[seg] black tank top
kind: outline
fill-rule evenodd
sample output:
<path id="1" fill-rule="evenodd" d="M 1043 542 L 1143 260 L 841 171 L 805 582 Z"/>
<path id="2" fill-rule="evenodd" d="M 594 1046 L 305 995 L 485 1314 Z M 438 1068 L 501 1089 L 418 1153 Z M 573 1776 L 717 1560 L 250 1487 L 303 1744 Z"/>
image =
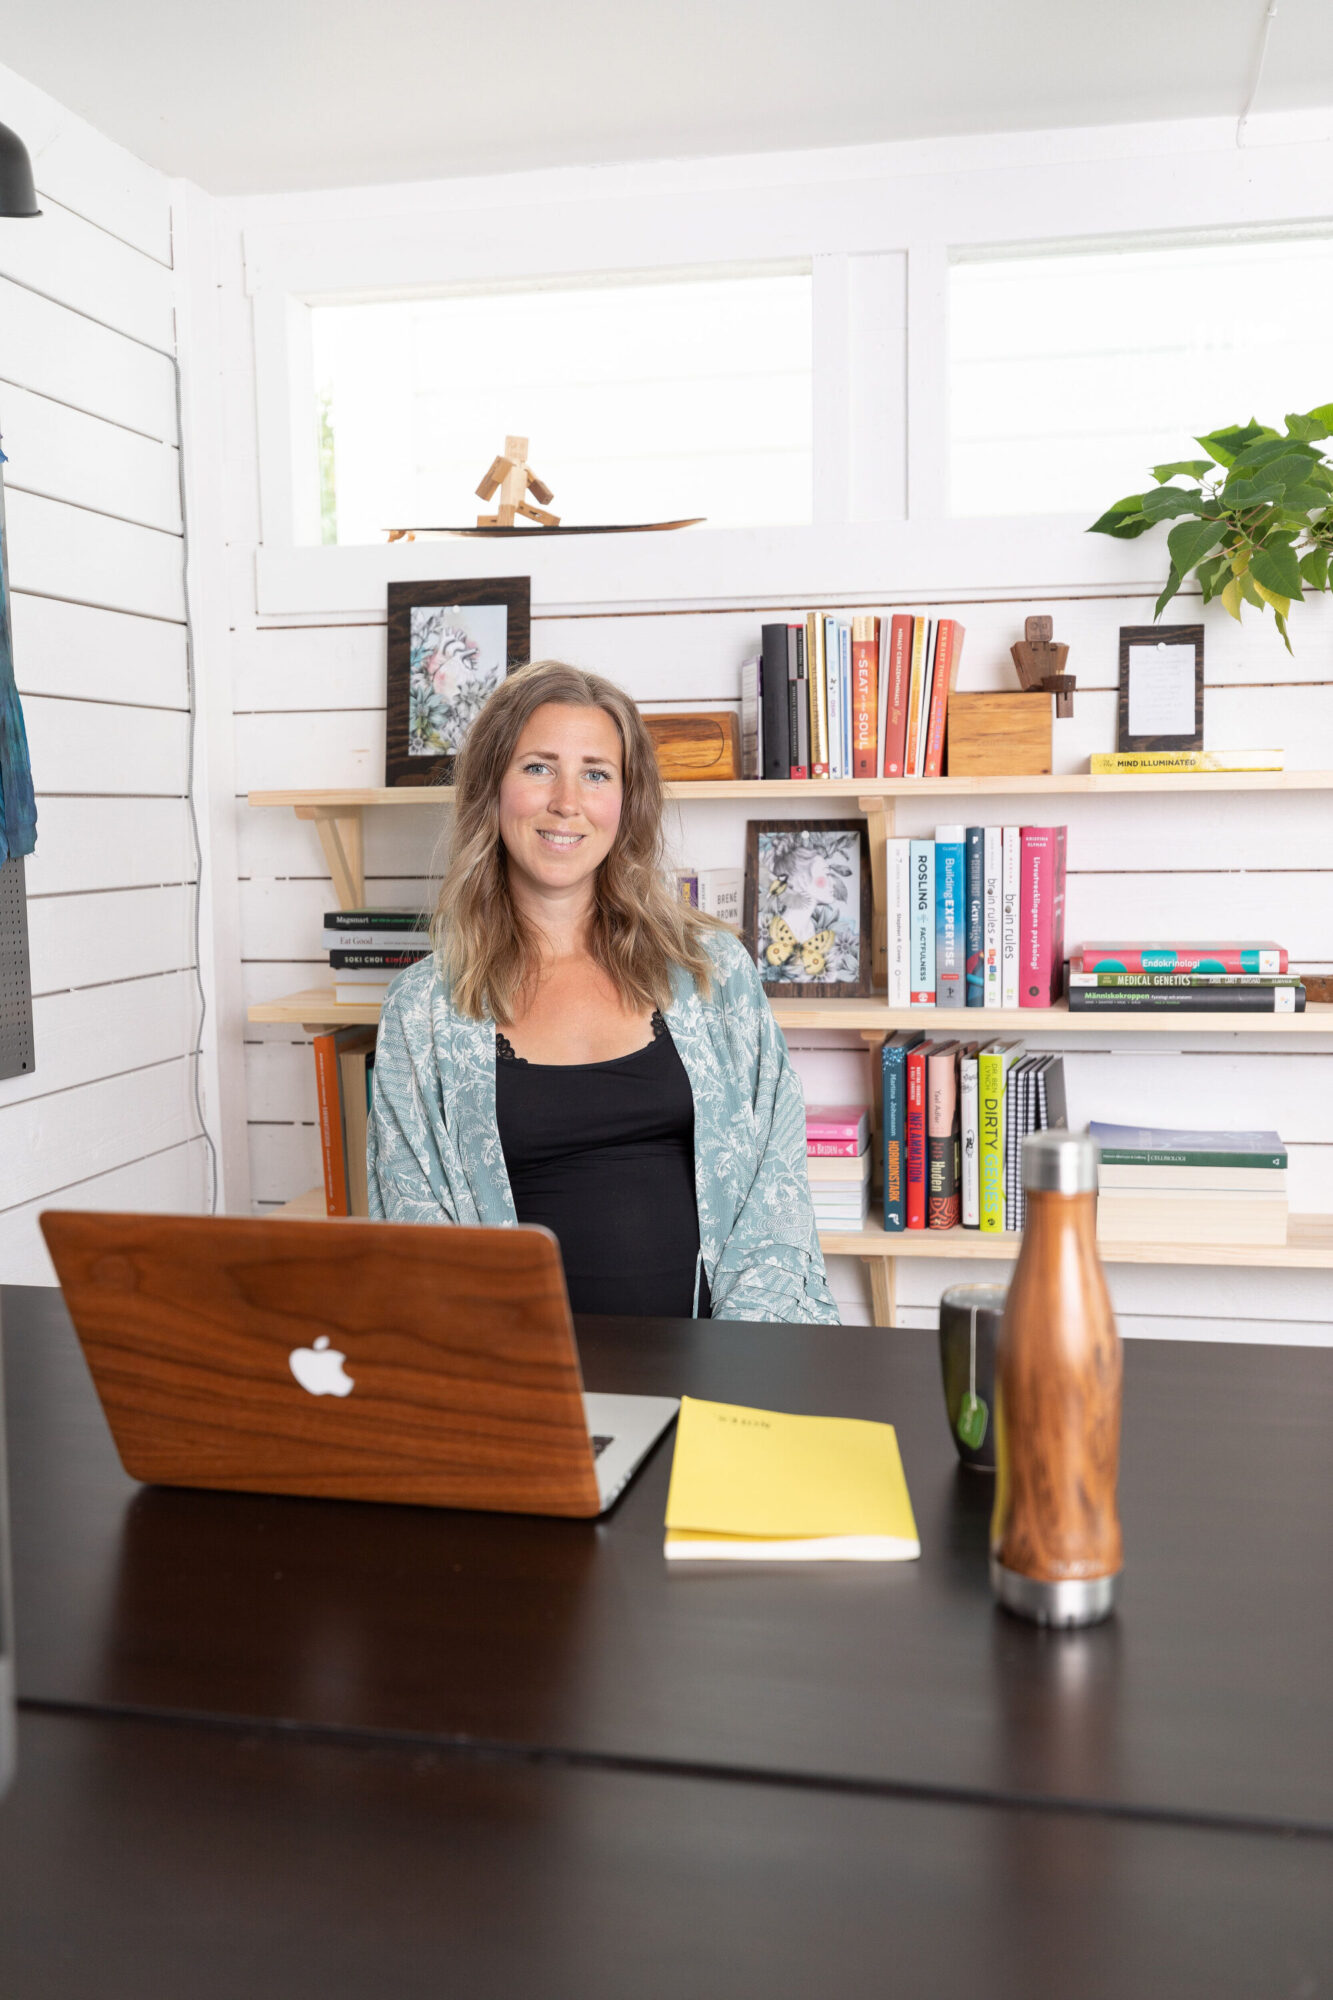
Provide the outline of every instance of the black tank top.
<path id="1" fill-rule="evenodd" d="M 699 1236 L 694 1180 L 694 1108 L 690 1082 L 662 1016 L 654 1012 L 652 1042 L 623 1058 L 588 1065 L 539 1065 L 517 1056 L 503 1033 L 496 1036 L 496 1116 L 518 1220 L 548 1226 L 560 1242 L 572 1310 L 579 1312 L 688 1317 L 692 1314 Z M 700 1274 L 699 1317 L 709 1317 L 708 1284 Z"/>

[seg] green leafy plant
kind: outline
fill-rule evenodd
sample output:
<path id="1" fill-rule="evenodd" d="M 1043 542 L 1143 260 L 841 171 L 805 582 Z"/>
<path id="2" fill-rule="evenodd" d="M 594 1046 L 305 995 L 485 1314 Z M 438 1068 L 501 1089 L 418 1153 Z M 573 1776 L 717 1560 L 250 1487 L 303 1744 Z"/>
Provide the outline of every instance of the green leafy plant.
<path id="1" fill-rule="evenodd" d="M 1304 413 L 1287 415 L 1285 433 L 1257 423 L 1223 428 L 1195 440 L 1209 456 L 1152 467 L 1155 487 L 1117 502 L 1088 530 L 1132 540 L 1160 523 L 1175 521 L 1168 533 L 1170 574 L 1154 610 L 1157 618 L 1191 573 L 1197 577 L 1205 605 L 1216 597 L 1238 622 L 1243 602 L 1272 611 L 1287 650 L 1291 651 L 1286 622 L 1292 601 L 1330 588 L 1330 560 L 1333 555 L 1333 465 L 1318 443 L 1333 436 L 1333 402 Z"/>

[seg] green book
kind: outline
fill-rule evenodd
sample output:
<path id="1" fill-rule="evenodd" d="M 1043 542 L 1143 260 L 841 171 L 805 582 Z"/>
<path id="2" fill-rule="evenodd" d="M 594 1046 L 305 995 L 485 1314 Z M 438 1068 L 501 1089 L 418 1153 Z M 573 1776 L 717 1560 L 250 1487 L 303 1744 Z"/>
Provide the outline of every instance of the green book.
<path id="1" fill-rule="evenodd" d="M 1025 1051 L 1021 1040 L 1009 1043 L 992 1043 L 978 1054 L 978 1093 L 980 1228 L 983 1233 L 999 1233 L 1005 1230 L 1005 1210 L 1004 1139 L 1006 1082 L 1008 1070 Z"/>
<path id="2" fill-rule="evenodd" d="M 1133 1165 L 1286 1169 L 1289 1161 L 1285 1144 L 1276 1131 L 1218 1132 L 1123 1127 L 1092 1121 L 1088 1132 L 1099 1147 L 1101 1161 L 1107 1165 Z"/>

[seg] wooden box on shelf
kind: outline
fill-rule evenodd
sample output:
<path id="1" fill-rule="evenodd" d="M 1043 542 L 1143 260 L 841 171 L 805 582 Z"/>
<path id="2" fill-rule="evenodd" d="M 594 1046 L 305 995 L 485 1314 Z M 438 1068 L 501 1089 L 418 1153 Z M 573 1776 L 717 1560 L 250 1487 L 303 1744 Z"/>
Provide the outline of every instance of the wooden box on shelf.
<path id="1" fill-rule="evenodd" d="M 739 780 L 742 775 L 739 719 L 734 712 L 705 712 L 670 715 L 650 715 L 643 719 L 653 741 L 663 781 L 694 781 Z"/>
<path id="2" fill-rule="evenodd" d="M 947 710 L 948 776 L 1049 775 L 1052 767 L 1052 709 L 1050 696 L 1038 692 L 952 693 Z"/>

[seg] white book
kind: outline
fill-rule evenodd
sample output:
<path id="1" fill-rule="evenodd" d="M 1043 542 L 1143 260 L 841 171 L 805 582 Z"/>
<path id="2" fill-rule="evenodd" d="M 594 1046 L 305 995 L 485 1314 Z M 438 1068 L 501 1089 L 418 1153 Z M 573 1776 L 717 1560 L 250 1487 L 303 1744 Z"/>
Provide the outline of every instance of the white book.
<path id="1" fill-rule="evenodd" d="M 871 1156 L 868 1148 L 857 1156 L 807 1155 L 807 1174 L 812 1186 L 831 1186 L 848 1195 L 855 1194 L 870 1180 Z"/>
<path id="2" fill-rule="evenodd" d="M 697 875 L 698 906 L 701 911 L 720 920 L 739 931 L 742 925 L 744 881 L 743 871 L 739 869 L 719 868 L 699 871 Z"/>
<path id="3" fill-rule="evenodd" d="M 843 775 L 850 778 L 854 774 L 852 692 L 852 634 L 850 622 L 842 622 L 839 627 L 842 686 L 843 756 Z"/>
<path id="4" fill-rule="evenodd" d="M 877 695 L 877 727 L 874 771 L 877 778 L 884 775 L 885 746 L 887 726 L 891 645 L 892 615 L 887 611 L 880 614 Z"/>
<path id="5" fill-rule="evenodd" d="M 832 618 L 825 618 L 825 678 L 828 720 L 828 774 L 831 779 L 842 779 L 846 774 L 842 768 L 841 683 L 839 635 L 837 622 Z"/>
<path id="6" fill-rule="evenodd" d="M 978 1086 L 977 1055 L 963 1056 L 960 1065 L 960 1083 L 961 1219 L 963 1226 L 980 1227 Z"/>
<path id="7" fill-rule="evenodd" d="M 1019 957 L 1021 830 L 1017 827 L 1004 827 L 1003 832 L 1001 945 L 1001 1006 L 1017 1008 L 1019 1004 Z"/>
<path id="8" fill-rule="evenodd" d="M 742 775 L 746 778 L 759 777 L 763 771 L 760 757 L 760 703 L 759 698 L 760 656 L 753 656 L 742 662 L 741 681 L 741 725 Z"/>
<path id="9" fill-rule="evenodd" d="M 341 931 L 326 927 L 322 932 L 323 947 L 327 950 L 383 951 L 428 951 L 432 948 L 429 932 L 423 929 L 414 931 L 382 931 L 369 929 L 361 931 Z"/>
<path id="10" fill-rule="evenodd" d="M 910 938 L 911 934 L 910 837 L 890 837 L 887 842 L 886 893 L 887 993 L 888 1005 L 893 1008 L 907 1008 L 910 1004 Z"/>
<path id="11" fill-rule="evenodd" d="M 983 954 L 984 1008 L 999 1008 L 1002 1004 L 1001 955 L 1002 828 L 987 825 L 984 829 L 983 850 Z"/>
<path id="12" fill-rule="evenodd" d="M 933 618 L 927 620 L 922 673 L 921 677 L 913 775 L 923 776 L 926 757 L 926 740 L 933 681 L 935 645 L 939 621 Z"/>

